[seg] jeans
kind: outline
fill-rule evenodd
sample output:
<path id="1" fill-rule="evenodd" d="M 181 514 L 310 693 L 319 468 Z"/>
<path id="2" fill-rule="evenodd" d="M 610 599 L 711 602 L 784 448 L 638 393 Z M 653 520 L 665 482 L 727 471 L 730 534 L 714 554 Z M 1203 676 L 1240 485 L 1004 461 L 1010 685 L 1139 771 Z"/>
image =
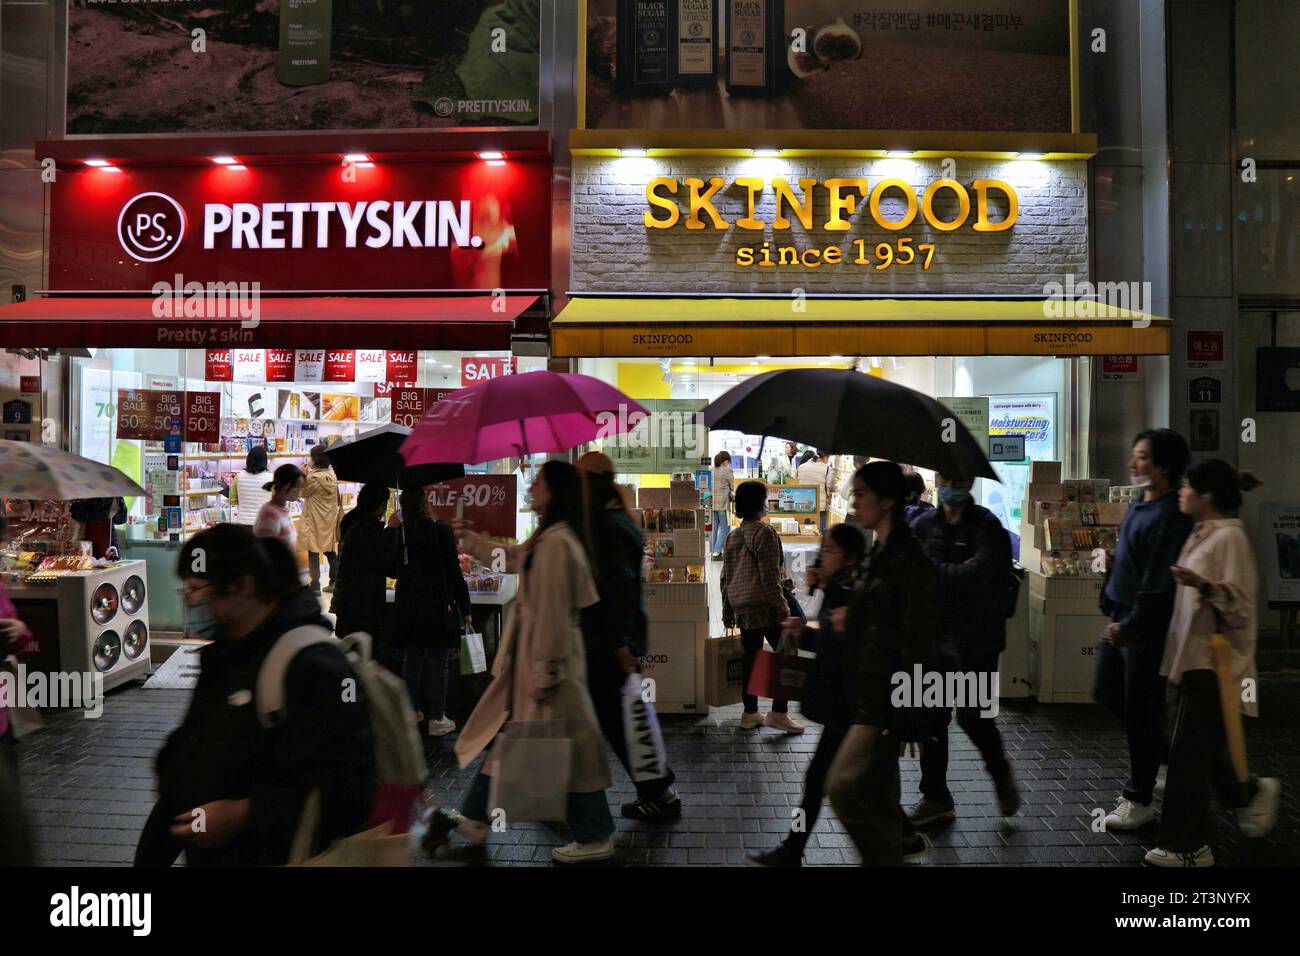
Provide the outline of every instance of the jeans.
<path id="1" fill-rule="evenodd" d="M 414 645 L 405 647 L 402 666 L 402 677 L 406 683 L 413 707 L 424 714 L 425 719 L 440 719 L 444 717 L 447 692 L 449 648 L 435 645 Z"/>
<path id="2" fill-rule="evenodd" d="M 811 761 L 805 773 L 803 797 L 800 805 L 804 814 L 802 831 L 792 829 L 785 841 L 785 846 L 803 852 L 821 812 L 827 775 L 848 730 L 847 724 L 829 723 L 824 725 L 822 733 Z"/>
<path id="3" fill-rule="evenodd" d="M 953 712 L 949 709 L 944 711 L 935 727 L 935 740 L 924 743 L 919 760 L 921 771 L 920 791 L 927 800 L 947 804 L 953 804 L 952 795 L 946 785 L 946 775 L 948 764 L 948 728 Z M 980 752 L 986 768 L 995 781 L 1003 779 L 1010 774 L 1010 767 L 1005 755 L 1000 735 L 993 717 L 981 717 L 979 706 L 956 708 L 958 725 L 964 730 Z M 949 642 L 962 672 L 980 674 L 991 674 L 997 671 L 999 652 L 969 648 L 965 643 Z"/>
<path id="4" fill-rule="evenodd" d="M 1124 722 L 1127 734 L 1130 760 L 1130 776 L 1123 792 L 1123 797 L 1143 806 L 1151 805 L 1158 768 L 1165 751 L 1163 730 L 1165 679 L 1158 675 L 1163 652 L 1163 638 L 1158 641 L 1145 641 L 1118 647 L 1104 640 L 1099 646 L 1095 698 Z"/>
<path id="5" fill-rule="evenodd" d="M 729 531 L 728 522 L 728 512 L 713 510 L 711 514 L 711 553 L 719 553 L 723 550 Z"/>
<path id="6" fill-rule="evenodd" d="M 319 587 L 320 577 L 320 552 L 309 552 L 308 557 L 310 581 L 312 587 Z M 327 550 L 324 554 L 327 560 L 332 582 L 338 564 L 337 552 Z"/>
<path id="7" fill-rule="evenodd" d="M 611 836 L 616 828 L 603 790 L 586 793 L 569 793 L 567 798 L 566 821 L 570 827 L 577 842 L 584 844 L 596 842 Z M 462 815 L 472 820 L 490 824 L 492 820 L 488 805 L 491 781 L 489 775 L 479 772 L 463 796 L 459 809 Z"/>
<path id="8" fill-rule="evenodd" d="M 742 700 L 744 713 L 756 713 L 758 708 L 758 698 L 747 692 L 750 679 L 757 657 L 762 649 L 765 640 L 775 649 L 780 638 L 781 630 L 777 625 L 765 628 L 741 629 L 741 637 L 743 652 L 743 687 Z M 786 713 L 788 709 L 788 702 L 784 700 L 773 700 L 772 711 L 776 713 Z"/>
<path id="9" fill-rule="evenodd" d="M 902 842 L 916 832 L 900 807 L 901 789 L 897 738 L 860 725 L 852 725 L 834 760 L 828 779 L 827 795 L 838 818 L 853 839 L 864 866 L 902 866 Z M 866 731 L 874 733 L 874 740 L 869 740 Z"/>
<path id="10" fill-rule="evenodd" d="M 1244 786 L 1237 781 L 1228 753 L 1217 674 L 1209 669 L 1184 672 L 1179 685 L 1173 685 L 1177 700 L 1159 834 L 1159 847 L 1176 852 L 1194 852 L 1206 844 L 1211 786 L 1218 801 L 1225 809 L 1240 809 L 1253 799 L 1257 781 L 1253 776 Z"/>

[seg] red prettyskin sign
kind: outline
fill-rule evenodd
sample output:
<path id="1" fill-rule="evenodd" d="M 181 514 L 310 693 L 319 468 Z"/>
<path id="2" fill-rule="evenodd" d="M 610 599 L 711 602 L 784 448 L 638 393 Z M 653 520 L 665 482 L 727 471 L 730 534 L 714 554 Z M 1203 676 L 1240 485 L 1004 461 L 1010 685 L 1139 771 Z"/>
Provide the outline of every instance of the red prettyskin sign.
<path id="1" fill-rule="evenodd" d="M 266 349 L 266 383 L 287 383 L 295 381 L 295 350 L 289 349 Z"/>
<path id="2" fill-rule="evenodd" d="M 338 160 L 302 159 L 289 162 L 249 162 L 246 170 L 235 171 L 211 165 L 128 163 L 119 174 L 61 164 L 58 189 L 51 191 L 50 282 L 52 290 L 150 291 L 158 281 L 174 285 L 178 273 L 187 282 L 259 281 L 263 291 L 342 291 L 444 289 L 545 289 L 550 285 L 551 207 L 551 165 L 548 158 L 510 157 L 502 166 L 451 156 L 441 159 L 410 158 L 353 170 L 348 182 Z"/>
<path id="3" fill-rule="evenodd" d="M 212 444 L 220 441 L 221 392 L 185 392 L 184 436 L 186 441 Z"/>
<path id="4" fill-rule="evenodd" d="M 233 366 L 230 349 L 207 349 L 205 357 L 205 380 L 211 382 L 233 382 Z"/>
<path id="5" fill-rule="evenodd" d="M 355 350 L 345 350 L 327 349 L 325 353 L 324 368 L 324 382 L 353 382 L 355 375 Z"/>

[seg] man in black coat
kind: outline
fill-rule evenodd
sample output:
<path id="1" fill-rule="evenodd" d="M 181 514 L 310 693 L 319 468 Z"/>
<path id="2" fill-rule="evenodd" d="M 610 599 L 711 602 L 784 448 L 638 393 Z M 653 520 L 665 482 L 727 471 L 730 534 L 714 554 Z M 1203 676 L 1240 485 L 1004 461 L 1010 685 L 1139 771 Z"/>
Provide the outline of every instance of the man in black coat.
<path id="1" fill-rule="evenodd" d="M 257 697 L 258 676 L 269 652 L 284 633 L 307 624 L 329 630 L 315 596 L 300 583 L 295 557 L 276 539 L 256 539 L 246 526 L 219 525 L 193 536 L 181 551 L 180 566 L 192 633 L 212 640 L 199 653 L 201 673 L 185 717 L 156 758 L 159 798 L 142 832 L 136 855 L 136 866 L 170 866 L 183 850 L 190 866 L 284 865 L 288 860 L 291 844 L 310 791 L 321 793 L 321 817 L 312 852 L 362 829 L 376 796 L 376 770 L 374 744 L 365 696 L 341 650 L 328 644 L 310 645 L 292 657 L 284 677 L 284 719 L 265 729 L 259 719 Z"/>
<path id="2" fill-rule="evenodd" d="M 962 682 L 945 680 L 945 687 L 962 687 L 964 700 L 946 701 L 934 729 L 935 738 L 920 754 L 922 798 L 911 808 L 910 818 L 916 826 L 956 816 L 954 801 L 946 783 L 948 756 L 947 730 L 955 704 L 958 723 L 977 747 L 994 782 L 1002 815 L 1011 816 L 1019 809 L 1020 798 L 993 716 L 981 716 L 981 702 L 969 699 L 976 688 L 991 694 L 985 702 L 995 709 L 997 686 L 992 682 L 1006 639 L 1005 625 L 1012 561 L 1009 534 L 991 512 L 972 501 L 970 478 L 940 472 L 935 479 L 940 506 L 915 518 L 911 530 L 922 543 L 938 574 L 943 638 L 939 659 L 947 674 L 962 674 Z"/>

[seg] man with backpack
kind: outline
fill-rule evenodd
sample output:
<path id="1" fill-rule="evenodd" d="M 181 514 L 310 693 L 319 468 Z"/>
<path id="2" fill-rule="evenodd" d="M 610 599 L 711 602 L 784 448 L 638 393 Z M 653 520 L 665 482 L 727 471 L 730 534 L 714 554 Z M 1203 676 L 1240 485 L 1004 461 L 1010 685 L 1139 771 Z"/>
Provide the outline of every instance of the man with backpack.
<path id="1" fill-rule="evenodd" d="M 945 671 L 945 686 L 984 687 L 997 691 L 992 679 L 1006 641 L 1005 620 L 1014 613 L 1010 535 L 991 512 L 972 501 L 973 479 L 957 474 L 938 472 L 935 480 L 940 507 L 922 513 L 910 526 L 937 570 L 943 638 L 938 665 Z M 1012 816 L 1019 810 L 1020 796 L 993 716 L 982 716 L 978 700 L 946 701 L 934 733 L 935 739 L 925 745 L 920 756 L 922 796 L 908 814 L 915 826 L 956 817 L 955 804 L 946 783 L 948 758 L 947 729 L 955 702 L 958 723 L 976 745 L 993 780 L 1002 816 Z M 946 672 L 975 676 L 958 683 L 947 681 Z"/>
<path id="2" fill-rule="evenodd" d="M 302 583 L 293 554 L 277 539 L 257 539 L 249 527 L 223 524 L 198 533 L 181 548 L 178 566 L 191 634 L 211 642 L 199 651 L 201 673 L 185 718 L 157 755 L 158 800 L 144 828 L 137 848 L 136 865 L 169 866 L 183 850 L 190 866 L 282 865 L 289 861 L 291 848 L 310 795 L 320 815 L 308 852 L 314 854 L 337 840 L 364 830 L 375 806 L 378 773 L 372 713 L 365 689 L 372 679 L 353 669 L 320 613 L 318 601 Z"/>

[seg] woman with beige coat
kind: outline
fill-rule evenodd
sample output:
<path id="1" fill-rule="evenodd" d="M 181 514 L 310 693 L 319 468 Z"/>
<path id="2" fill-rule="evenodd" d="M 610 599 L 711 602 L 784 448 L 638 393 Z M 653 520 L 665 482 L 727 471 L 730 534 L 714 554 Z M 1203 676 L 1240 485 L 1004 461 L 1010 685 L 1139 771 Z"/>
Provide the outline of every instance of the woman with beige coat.
<path id="1" fill-rule="evenodd" d="M 461 532 L 463 549 L 490 565 L 504 547 L 508 567 L 520 574 L 519 592 L 493 666 L 493 680 L 461 732 L 455 748 L 462 769 L 488 749 L 509 720 L 565 720 L 574 745 L 566 818 L 576 840 L 553 851 L 553 859 L 564 864 L 612 859 L 614 825 L 604 791 L 610 784 L 606 746 L 587 687 L 584 643 L 579 611 L 597 602 L 598 594 L 584 547 L 575 529 L 583 528 L 580 479 L 574 466 L 553 460 L 544 465 L 531 489 L 533 510 L 542 516 L 537 532 L 522 546 L 498 545 L 471 532 Z M 455 830 L 473 843 L 485 842 L 490 832 L 488 803 L 493 754 L 489 752 L 481 770 L 465 793 L 459 811 L 441 808 L 432 817 L 424 848 L 431 853 Z"/>
<path id="2" fill-rule="evenodd" d="M 336 554 L 341 507 L 337 479 L 323 445 L 318 444 L 311 447 L 311 466 L 303 490 L 303 509 L 298 529 L 298 547 L 308 552 L 310 586 L 315 593 L 320 594 L 320 555 L 324 554 L 328 562 L 331 582 L 338 565 Z M 332 582 L 325 590 L 334 591 Z"/>
<path id="3" fill-rule="evenodd" d="M 1179 510 L 1198 519 L 1171 571 L 1178 588 L 1159 675 L 1167 678 L 1177 697 L 1158 847 L 1146 853 L 1146 863 L 1163 867 L 1212 867 L 1214 856 L 1206 841 L 1211 783 L 1222 807 L 1235 811 L 1239 830 L 1248 837 L 1263 837 L 1275 824 L 1281 787 L 1275 778 L 1250 778 L 1243 784 L 1237 781 L 1227 752 L 1224 706 L 1209 640 L 1219 633 L 1229 642 L 1232 686 L 1240 689 L 1240 700 L 1232 702 L 1247 716 L 1258 716 L 1255 663 L 1258 577 L 1251 546 L 1238 515 L 1243 493 L 1258 484 L 1250 473 L 1238 473 L 1229 463 L 1215 459 L 1189 467 L 1179 494 Z"/>

